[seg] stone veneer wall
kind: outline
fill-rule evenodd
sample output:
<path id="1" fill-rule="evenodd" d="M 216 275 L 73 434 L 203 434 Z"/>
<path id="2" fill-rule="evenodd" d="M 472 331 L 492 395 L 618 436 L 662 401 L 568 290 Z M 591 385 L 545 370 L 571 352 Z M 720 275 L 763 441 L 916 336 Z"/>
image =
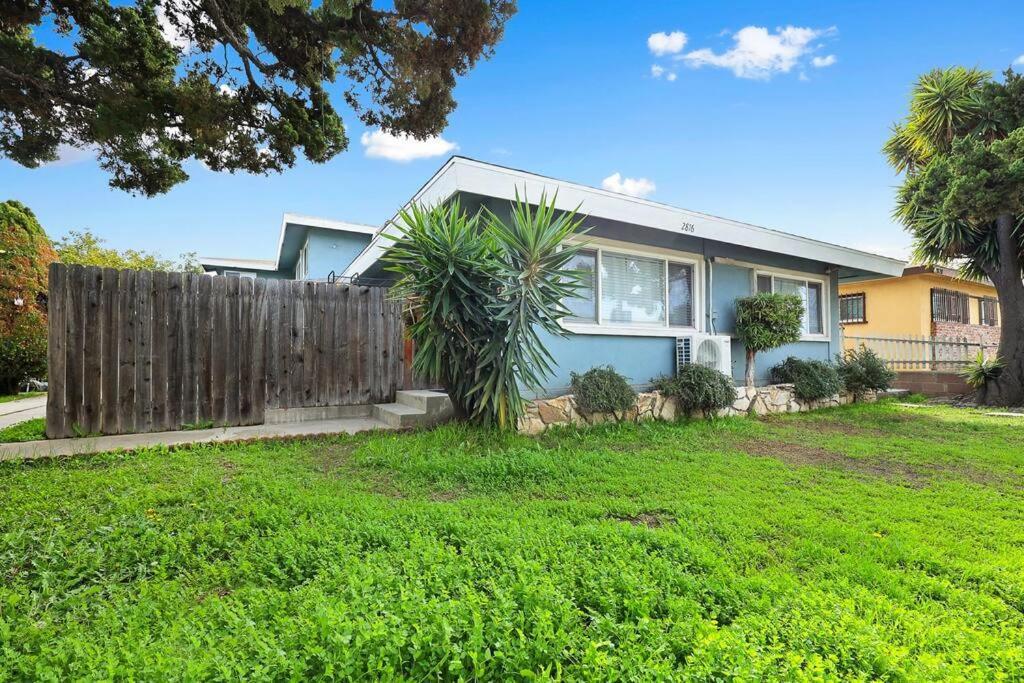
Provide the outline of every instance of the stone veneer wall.
<path id="1" fill-rule="evenodd" d="M 519 425 L 519 432 L 536 435 L 551 426 L 560 425 L 584 425 L 618 421 L 675 420 L 679 414 L 675 400 L 656 391 L 638 393 L 636 405 L 623 415 L 604 413 L 585 415 L 578 410 L 574 396 L 570 394 L 550 399 L 539 399 L 527 403 L 527 411 Z M 754 388 L 736 387 L 736 399 L 732 406 L 718 411 L 717 416 L 762 415 L 795 412 L 805 412 L 814 409 L 844 405 L 854 402 L 852 394 L 844 393 L 816 401 L 804 401 L 796 397 L 792 384 L 778 384 Z M 877 394 L 869 393 L 858 400 L 869 402 L 876 400 Z M 702 413 L 690 417 L 705 417 Z"/>
<path id="2" fill-rule="evenodd" d="M 934 321 L 932 325 L 932 332 L 934 337 L 953 340 L 966 340 L 972 343 L 979 343 L 991 346 L 998 346 L 1000 338 L 1001 328 L 997 326 L 986 326 L 978 324 L 969 324 Z"/>

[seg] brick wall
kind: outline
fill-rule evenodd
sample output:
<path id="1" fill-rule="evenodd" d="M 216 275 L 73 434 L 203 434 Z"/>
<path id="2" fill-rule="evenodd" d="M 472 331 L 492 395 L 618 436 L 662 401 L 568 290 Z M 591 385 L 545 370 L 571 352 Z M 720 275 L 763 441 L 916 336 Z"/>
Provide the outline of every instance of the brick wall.
<path id="1" fill-rule="evenodd" d="M 914 393 L 919 393 L 929 396 L 953 396 L 972 393 L 973 391 L 959 374 L 952 372 L 930 371 L 905 371 L 897 373 L 897 378 L 893 385 L 893 388 L 909 390 Z"/>
<path id="2" fill-rule="evenodd" d="M 942 322 L 934 321 L 932 325 L 932 334 L 936 337 L 959 339 L 965 339 L 971 342 L 992 345 L 999 345 L 1000 327 L 996 326 L 988 326 L 950 322 Z"/>

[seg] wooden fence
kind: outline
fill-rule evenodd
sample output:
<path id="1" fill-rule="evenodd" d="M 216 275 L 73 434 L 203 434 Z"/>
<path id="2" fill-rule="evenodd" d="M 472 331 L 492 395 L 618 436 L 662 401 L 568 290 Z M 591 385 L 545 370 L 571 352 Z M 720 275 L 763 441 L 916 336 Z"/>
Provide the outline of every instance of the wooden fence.
<path id="1" fill-rule="evenodd" d="M 385 288 L 310 282 L 222 277 L 193 274 L 120 270 L 52 264 L 49 274 L 49 387 L 47 407 L 47 436 L 51 438 L 100 433 L 107 434 L 171 430 L 192 426 L 261 424 L 267 409 L 376 403 L 394 400 L 395 391 L 410 381 L 405 366 L 404 331 L 399 303 L 387 299 Z"/>
<path id="2" fill-rule="evenodd" d="M 857 348 L 862 345 L 874 351 L 892 370 L 926 370 L 955 371 L 976 359 L 979 350 L 987 357 L 995 354 L 998 346 L 960 338 L 951 338 L 907 335 L 899 337 L 877 336 L 844 336 L 844 348 L 849 349 Z"/>

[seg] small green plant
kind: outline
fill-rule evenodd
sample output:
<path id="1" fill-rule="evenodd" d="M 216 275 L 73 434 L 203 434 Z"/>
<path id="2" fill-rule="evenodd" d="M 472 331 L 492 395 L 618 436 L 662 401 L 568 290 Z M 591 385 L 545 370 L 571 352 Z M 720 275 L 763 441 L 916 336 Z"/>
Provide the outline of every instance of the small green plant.
<path id="1" fill-rule="evenodd" d="M 857 349 L 849 349 L 843 354 L 837 357 L 837 370 L 845 388 L 858 397 L 868 391 L 884 391 L 889 389 L 896 376 L 894 372 L 888 369 L 883 360 L 873 351 L 862 345 Z"/>
<path id="2" fill-rule="evenodd" d="M 619 417 L 635 405 L 636 393 L 624 376 L 619 373 L 610 365 L 591 368 L 583 374 L 571 373 L 571 386 L 578 407 L 584 414 L 603 413 L 611 413 Z"/>
<path id="3" fill-rule="evenodd" d="M 840 392 L 843 386 L 837 370 L 831 363 L 815 360 L 805 360 L 790 356 L 783 362 L 771 368 L 770 376 L 773 383 L 794 384 L 794 390 L 798 398 L 809 401 L 827 398 Z"/>
<path id="4" fill-rule="evenodd" d="M 978 391 L 980 402 L 985 403 L 985 396 L 988 385 L 999 378 L 1005 366 L 1004 361 L 997 356 L 990 358 L 985 358 L 983 352 L 979 351 L 975 359 L 971 361 L 961 374 L 967 384 Z"/>
<path id="5" fill-rule="evenodd" d="M 212 428 L 216 425 L 213 420 L 200 420 L 193 423 L 183 423 L 180 428 L 185 431 L 191 431 L 208 429 Z"/>
<path id="6" fill-rule="evenodd" d="M 754 386 L 755 378 L 755 357 L 757 353 L 798 341 L 801 337 L 804 306 L 799 296 L 770 293 L 760 293 L 753 296 L 737 299 L 736 304 L 736 336 L 746 349 L 746 365 L 745 382 L 748 387 Z"/>
<path id="7" fill-rule="evenodd" d="M 674 377 L 664 376 L 652 380 L 654 388 L 666 395 L 675 399 L 682 415 L 701 411 L 707 416 L 713 416 L 716 411 L 731 406 L 736 399 L 736 391 L 732 378 L 715 369 L 695 364 L 685 364 Z"/>

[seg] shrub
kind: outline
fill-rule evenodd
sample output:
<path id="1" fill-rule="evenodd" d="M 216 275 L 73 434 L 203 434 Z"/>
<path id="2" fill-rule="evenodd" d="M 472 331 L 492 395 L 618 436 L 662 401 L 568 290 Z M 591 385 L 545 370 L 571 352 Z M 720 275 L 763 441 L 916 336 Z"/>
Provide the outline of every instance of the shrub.
<path id="1" fill-rule="evenodd" d="M 489 212 L 467 215 L 456 200 L 428 208 L 415 205 L 401 213 L 394 245 L 383 256 L 389 270 L 400 275 L 392 294 L 405 302 L 409 319 L 408 333 L 416 345 L 413 368 L 418 375 L 443 384 L 458 415 L 481 424 L 506 429 L 514 428 L 525 409 L 520 387 L 539 390 L 556 363 L 543 342 L 543 332 L 557 337 L 567 334 L 559 321 L 569 313 L 563 302 L 579 291 L 579 277 L 568 265 L 580 247 L 564 242 L 583 225 L 574 212 L 560 212 L 543 195 L 537 207 L 516 197 L 507 220 Z"/>
<path id="2" fill-rule="evenodd" d="M 47 366 L 47 344 L 45 319 L 26 322 L 8 334 L 0 334 L 0 395 L 15 394 L 28 379 L 41 379 L 46 376 Z M 43 316 L 32 316 L 37 319 Z"/>
<path id="3" fill-rule="evenodd" d="M 737 299 L 736 304 L 736 336 L 746 349 L 746 367 L 745 382 L 748 387 L 754 385 L 755 375 L 755 356 L 759 352 L 776 348 L 799 340 L 801 335 L 804 307 L 799 296 L 768 293 L 760 293 L 753 296 Z"/>
<path id="4" fill-rule="evenodd" d="M 617 415 L 624 413 L 634 406 L 636 401 L 636 393 L 624 376 L 615 371 L 613 367 L 609 365 L 591 368 L 583 374 L 571 373 L 571 384 L 576 403 L 580 410 L 586 414 L 597 413 L 612 413 Z"/>
<path id="5" fill-rule="evenodd" d="M 795 392 L 798 398 L 809 401 L 827 398 L 840 392 L 843 386 L 837 370 L 831 363 L 815 360 L 805 360 L 790 356 L 784 361 L 770 369 L 771 382 L 793 384 Z"/>
<path id="6" fill-rule="evenodd" d="M 0 394 L 15 393 L 21 383 L 31 378 L 43 378 L 46 373 L 47 324 L 45 310 L 40 304 L 47 292 L 48 267 L 55 256 L 49 240 L 32 211 L 17 201 L 0 202 Z"/>
<path id="7" fill-rule="evenodd" d="M 654 388 L 666 395 L 675 399 L 681 412 L 686 414 L 701 411 L 708 415 L 713 415 L 715 411 L 731 406 L 736 399 L 736 391 L 732 378 L 715 369 L 695 364 L 685 364 L 674 377 L 663 376 L 653 380 Z"/>
<path id="8" fill-rule="evenodd" d="M 871 350 L 862 345 L 858 349 L 848 349 L 843 355 L 837 357 L 837 369 L 840 377 L 846 389 L 856 395 L 860 395 L 867 391 L 875 390 L 882 391 L 889 389 L 896 375 L 887 368 L 883 360 Z"/>

